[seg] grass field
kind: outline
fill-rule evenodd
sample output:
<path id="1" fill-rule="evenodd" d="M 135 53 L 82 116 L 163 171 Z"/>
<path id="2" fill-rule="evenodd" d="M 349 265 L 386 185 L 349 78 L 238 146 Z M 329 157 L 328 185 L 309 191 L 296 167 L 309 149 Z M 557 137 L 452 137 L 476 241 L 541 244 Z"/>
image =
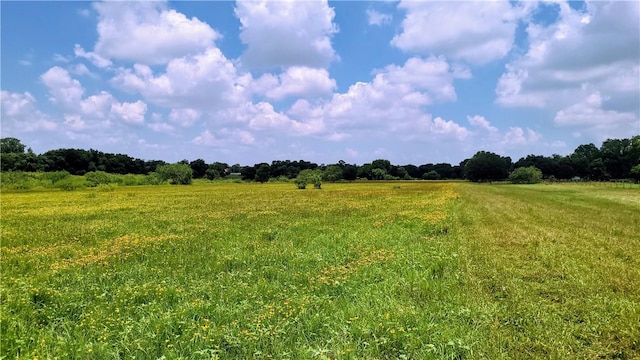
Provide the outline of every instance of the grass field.
<path id="1" fill-rule="evenodd" d="M 630 187 L 575 185 L 501 185 L 424 182 L 324 184 L 322 190 L 296 190 L 294 184 L 198 184 L 191 186 L 160 186 L 11 193 L 1 194 L 1 357 L 78 359 L 149 358 L 402 359 L 639 358 L 640 350 L 640 188 Z"/>

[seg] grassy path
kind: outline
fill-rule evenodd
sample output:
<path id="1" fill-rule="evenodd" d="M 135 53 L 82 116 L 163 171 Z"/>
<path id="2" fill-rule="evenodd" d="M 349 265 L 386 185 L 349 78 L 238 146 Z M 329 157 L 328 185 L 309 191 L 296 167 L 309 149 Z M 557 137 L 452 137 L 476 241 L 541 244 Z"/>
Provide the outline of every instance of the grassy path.
<path id="1" fill-rule="evenodd" d="M 613 189 L 566 185 L 498 186 L 467 184 L 458 188 L 464 200 L 455 210 L 457 221 L 456 233 L 464 260 L 463 265 L 469 302 L 480 329 L 476 356 L 488 358 L 638 358 L 640 353 L 640 192 L 636 189 Z"/>

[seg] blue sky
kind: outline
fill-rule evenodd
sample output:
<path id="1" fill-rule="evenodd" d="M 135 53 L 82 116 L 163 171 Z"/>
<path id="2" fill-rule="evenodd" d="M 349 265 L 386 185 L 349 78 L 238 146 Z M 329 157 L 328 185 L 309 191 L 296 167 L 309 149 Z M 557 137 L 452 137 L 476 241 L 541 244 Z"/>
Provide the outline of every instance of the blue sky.
<path id="1" fill-rule="evenodd" d="M 37 153 L 58 148 L 84 148 L 173 162 L 183 159 L 248 164 L 274 160 L 306 160 L 329 164 L 340 160 L 360 164 L 384 157 L 395 164 L 442 162 L 456 164 L 482 149 L 517 159 L 528 154 L 570 154 L 579 144 L 600 143 L 607 138 L 627 138 L 640 134 L 640 2 L 490 1 L 469 2 L 403 1 L 367 1 L 65 2 L 1 2 L 1 136 L 18 138 Z"/>

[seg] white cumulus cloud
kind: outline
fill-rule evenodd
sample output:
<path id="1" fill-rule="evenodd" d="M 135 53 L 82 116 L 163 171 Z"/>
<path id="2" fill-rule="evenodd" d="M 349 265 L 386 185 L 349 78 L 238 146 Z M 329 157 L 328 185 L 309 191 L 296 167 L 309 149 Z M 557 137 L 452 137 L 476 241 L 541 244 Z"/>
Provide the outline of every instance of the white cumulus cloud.
<path id="1" fill-rule="evenodd" d="M 287 0 L 283 1 L 255 0 L 255 1 L 237 1 L 235 12 L 241 23 L 240 39 L 248 47 L 241 57 L 243 65 L 253 68 L 267 68 L 296 66 L 325 67 L 338 57 L 331 44 L 331 36 L 339 30 L 333 22 L 335 14 L 334 10 L 328 6 L 327 1 L 299 1 Z"/>
<path id="2" fill-rule="evenodd" d="M 172 9 L 168 9 L 165 2 L 155 2 L 137 1 L 135 2 L 104 2 L 94 3 L 94 8 L 99 13 L 98 36 L 94 51 L 100 56 L 106 59 L 126 60 L 146 64 L 164 64 L 177 57 L 198 53 L 213 45 L 219 34 L 207 24 L 194 17 L 190 19 L 183 14 Z"/>
<path id="3" fill-rule="evenodd" d="M 320 68 L 312 68 L 299 66 L 295 66 L 289 68 L 284 72 L 276 77 L 270 74 L 263 75 L 263 77 L 267 77 L 271 79 L 262 80 L 260 79 L 256 82 L 263 83 L 267 82 L 267 88 L 262 90 L 267 98 L 278 100 L 293 96 L 300 97 L 316 97 L 331 94 L 336 87 L 335 79 L 331 79 L 328 71 Z"/>
<path id="4" fill-rule="evenodd" d="M 456 2 L 414 1 L 400 1 L 398 7 L 407 12 L 402 24 L 402 31 L 392 39 L 391 44 L 405 51 L 423 54 L 442 54 L 449 58 L 457 60 L 463 60 L 473 64 L 482 64 L 505 57 L 512 48 L 515 36 L 515 32 L 520 11 L 506 1 L 475 1 Z"/>

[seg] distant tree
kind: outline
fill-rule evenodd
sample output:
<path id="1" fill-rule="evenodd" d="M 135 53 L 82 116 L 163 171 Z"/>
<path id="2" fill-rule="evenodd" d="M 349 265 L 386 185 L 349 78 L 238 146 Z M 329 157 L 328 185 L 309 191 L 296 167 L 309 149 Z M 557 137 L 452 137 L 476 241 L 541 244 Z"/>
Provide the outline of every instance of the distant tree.
<path id="1" fill-rule="evenodd" d="M 407 170 L 402 166 L 396 168 L 396 176 L 400 179 L 406 180 L 410 180 L 411 178 L 409 175 Z"/>
<path id="2" fill-rule="evenodd" d="M 423 174 L 422 178 L 426 180 L 437 180 L 441 179 L 441 178 L 440 174 L 436 171 L 434 170 L 432 170 L 428 172 Z"/>
<path id="3" fill-rule="evenodd" d="M 372 168 L 373 170 L 372 164 L 368 163 L 366 163 L 357 168 L 357 177 L 359 178 L 363 178 L 372 179 Z"/>
<path id="4" fill-rule="evenodd" d="M 636 182 L 640 182 L 640 164 L 637 165 L 631 168 L 630 173 L 630 177 L 636 181 Z"/>
<path id="5" fill-rule="evenodd" d="M 240 172 L 243 180 L 246 180 L 251 181 L 255 180 L 256 172 L 256 168 L 252 166 L 246 166 L 242 168 Z"/>
<path id="6" fill-rule="evenodd" d="M 371 179 L 376 180 L 384 180 L 387 174 L 386 170 L 385 170 L 381 168 L 373 168 L 371 171 Z"/>
<path id="7" fill-rule="evenodd" d="M 559 164 L 553 159 L 555 158 L 536 155 L 529 155 L 525 158 L 520 158 L 514 165 L 515 168 L 524 167 L 529 167 L 533 166 L 539 169 L 542 173 L 545 178 L 552 175 L 556 176 L 558 171 Z"/>
<path id="8" fill-rule="evenodd" d="M 435 171 L 439 174 L 440 178 L 445 179 L 450 179 L 454 177 L 453 171 L 453 167 L 450 164 L 446 163 L 438 163 L 433 166 Z"/>
<path id="9" fill-rule="evenodd" d="M 342 176 L 344 180 L 351 181 L 356 180 L 357 178 L 358 167 L 356 165 L 346 164 L 345 164 L 342 169 Z"/>
<path id="10" fill-rule="evenodd" d="M 603 160 L 601 158 L 597 158 L 590 163 L 588 169 L 588 176 L 590 180 L 601 181 L 610 180 L 610 175 L 608 172 Z"/>
<path id="11" fill-rule="evenodd" d="M 212 180 L 218 177 L 225 177 L 232 171 L 227 163 L 217 162 L 213 162 L 215 163 L 210 164 L 207 170 L 206 175 L 207 178 Z"/>
<path id="12" fill-rule="evenodd" d="M 422 174 L 417 166 L 410 164 L 406 164 L 408 165 L 402 165 L 402 169 L 403 167 L 407 172 L 409 177 L 412 178 L 421 178 Z"/>
<path id="13" fill-rule="evenodd" d="M 571 162 L 572 167 L 574 171 L 574 175 L 581 177 L 589 177 L 590 173 L 589 167 L 592 162 L 596 159 L 601 157 L 599 150 L 593 143 L 587 144 L 579 145 L 570 156 Z"/>
<path id="14" fill-rule="evenodd" d="M 191 167 L 188 164 L 180 163 L 159 166 L 156 171 L 157 175 L 164 181 L 169 180 L 170 183 L 174 185 L 187 185 L 192 183 L 192 179 L 193 175 Z"/>
<path id="15" fill-rule="evenodd" d="M 11 137 L 5 138 L 0 138 L 0 153 L 20 153 L 20 154 L 25 152 L 25 145 L 23 145 L 19 139 Z"/>
<path id="16" fill-rule="evenodd" d="M 330 165 L 325 168 L 323 172 L 323 176 L 322 176 L 324 180 L 332 183 L 341 180 L 343 175 L 343 170 L 341 166 L 337 165 Z"/>
<path id="17" fill-rule="evenodd" d="M 268 181 L 270 177 L 271 173 L 271 172 L 269 164 L 264 163 L 256 165 L 255 181 L 262 183 L 264 183 Z"/>
<path id="18" fill-rule="evenodd" d="M 542 179 L 542 174 L 541 170 L 533 166 L 528 167 L 519 167 L 514 170 L 509 176 L 508 180 L 515 184 L 532 184 L 539 183 Z"/>
<path id="19" fill-rule="evenodd" d="M 509 173 L 511 166 L 511 159 L 508 157 L 502 157 L 499 155 L 491 152 L 479 151 L 465 163 L 465 174 L 468 179 L 475 182 L 484 181 L 493 181 L 506 179 Z"/>
<path id="20" fill-rule="evenodd" d="M 322 172 L 318 169 L 319 170 L 303 169 L 294 180 L 294 182 L 299 189 L 305 189 L 308 183 L 314 184 L 314 188 L 319 189 L 321 188 L 321 182 Z"/>
<path id="21" fill-rule="evenodd" d="M 198 159 L 188 163 L 191 168 L 193 172 L 193 177 L 196 178 L 202 178 L 204 177 L 209 166 L 206 163 L 203 159 Z"/>

